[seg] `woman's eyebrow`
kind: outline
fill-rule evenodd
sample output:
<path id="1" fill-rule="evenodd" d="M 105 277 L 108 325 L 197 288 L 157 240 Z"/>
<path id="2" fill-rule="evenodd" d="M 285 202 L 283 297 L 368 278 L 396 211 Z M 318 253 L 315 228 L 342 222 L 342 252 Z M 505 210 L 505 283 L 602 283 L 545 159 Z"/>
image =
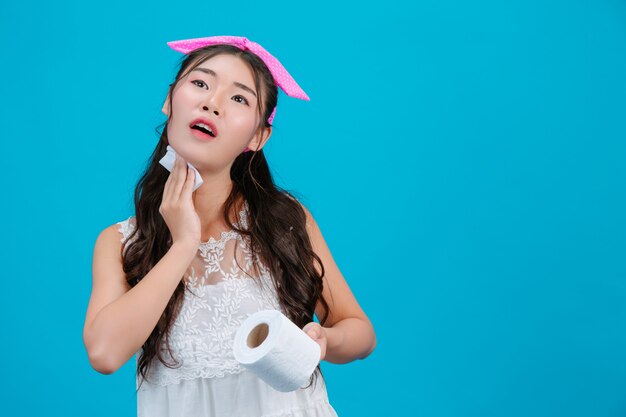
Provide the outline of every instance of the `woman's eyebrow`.
<path id="1" fill-rule="evenodd" d="M 247 91 L 257 97 L 257 94 L 252 89 L 245 85 L 241 83 L 237 82 L 233 82 L 234 85 L 242 89 Z M 212 70 L 207 68 L 197 67 L 191 72 L 196 71 L 200 71 L 215 77 L 217 77 L 217 74 Z"/>

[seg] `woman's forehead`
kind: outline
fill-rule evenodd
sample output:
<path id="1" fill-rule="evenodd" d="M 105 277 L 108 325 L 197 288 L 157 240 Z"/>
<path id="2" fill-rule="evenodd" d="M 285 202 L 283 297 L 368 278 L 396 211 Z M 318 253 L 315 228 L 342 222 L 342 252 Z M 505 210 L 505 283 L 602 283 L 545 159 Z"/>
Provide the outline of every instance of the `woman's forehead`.
<path id="1" fill-rule="evenodd" d="M 219 54 L 209 58 L 197 65 L 196 64 L 192 65 L 193 69 L 190 73 L 195 71 L 196 73 L 200 72 L 218 77 L 246 78 L 243 80 L 236 80 L 241 82 L 246 81 L 253 83 L 254 79 L 250 65 L 240 57 L 230 54 Z M 203 69 L 208 71 L 200 71 Z"/>

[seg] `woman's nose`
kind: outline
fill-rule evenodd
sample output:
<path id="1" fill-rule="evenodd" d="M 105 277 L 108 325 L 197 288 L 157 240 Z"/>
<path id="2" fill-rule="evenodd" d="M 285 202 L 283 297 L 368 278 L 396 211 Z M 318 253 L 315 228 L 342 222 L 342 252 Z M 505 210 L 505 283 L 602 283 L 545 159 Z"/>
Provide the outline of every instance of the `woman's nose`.
<path id="1" fill-rule="evenodd" d="M 218 110 L 215 108 L 213 108 L 213 113 L 217 116 L 219 116 L 219 110 Z M 209 109 L 210 108 L 206 105 L 204 105 L 203 108 L 203 110 L 208 111 Z"/>
<path id="2" fill-rule="evenodd" d="M 216 116 L 220 116 L 220 112 L 221 94 L 218 98 L 218 96 L 217 92 L 215 92 L 209 96 L 205 101 L 205 102 L 202 107 L 204 111 L 212 111 Z"/>

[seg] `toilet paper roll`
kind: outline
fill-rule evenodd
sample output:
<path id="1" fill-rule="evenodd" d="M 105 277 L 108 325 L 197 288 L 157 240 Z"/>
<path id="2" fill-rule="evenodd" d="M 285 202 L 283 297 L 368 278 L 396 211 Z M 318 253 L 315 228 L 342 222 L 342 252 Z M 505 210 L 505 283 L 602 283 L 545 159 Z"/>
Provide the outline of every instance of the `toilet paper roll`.
<path id="1" fill-rule="evenodd" d="M 172 168 L 173 168 L 176 157 L 176 151 L 169 145 L 167 145 L 167 152 L 164 157 L 158 162 L 171 172 Z M 187 165 L 193 170 L 195 174 L 194 185 L 192 191 L 193 192 L 203 184 L 203 180 L 201 177 L 199 172 L 191 163 L 187 162 Z"/>
<path id="2" fill-rule="evenodd" d="M 249 316 L 237 331 L 234 339 L 233 352 L 236 360 L 244 367 L 251 371 L 275 389 L 282 392 L 287 392 L 296 390 L 307 384 L 309 379 L 320 361 L 321 348 L 315 341 L 278 310 L 263 310 Z"/>

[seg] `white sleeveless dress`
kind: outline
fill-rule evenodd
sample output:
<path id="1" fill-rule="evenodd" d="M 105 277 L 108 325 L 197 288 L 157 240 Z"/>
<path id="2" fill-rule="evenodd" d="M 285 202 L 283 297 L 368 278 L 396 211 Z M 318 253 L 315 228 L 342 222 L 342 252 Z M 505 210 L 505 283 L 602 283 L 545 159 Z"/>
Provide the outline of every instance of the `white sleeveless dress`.
<path id="1" fill-rule="evenodd" d="M 186 289 L 182 307 L 170 331 L 170 346 L 175 359 L 183 365 L 177 367 L 168 352 L 164 340 L 161 348 L 167 363 L 174 365 L 174 369 L 166 367 L 155 357 L 145 380 L 141 383 L 141 374 L 136 377 L 138 417 L 226 416 L 265 417 L 337 417 L 337 413 L 329 402 L 324 379 L 318 374 L 317 381 L 308 388 L 286 393 L 277 391 L 237 362 L 232 352 L 234 336 L 238 328 L 249 315 L 264 309 L 275 309 L 284 312 L 280 307 L 269 269 L 256 258 L 262 277 L 251 278 L 240 269 L 237 263 L 253 277 L 252 255 L 247 244 L 248 238 L 231 229 L 222 233 L 220 239 L 201 243 L 195 258 L 185 274 Z M 124 245 L 135 226 L 135 219 L 132 215 L 126 220 L 117 223 Z M 247 201 L 239 214 L 239 226 L 247 227 L 248 208 Z M 136 354 L 137 365 L 142 348 Z"/>

